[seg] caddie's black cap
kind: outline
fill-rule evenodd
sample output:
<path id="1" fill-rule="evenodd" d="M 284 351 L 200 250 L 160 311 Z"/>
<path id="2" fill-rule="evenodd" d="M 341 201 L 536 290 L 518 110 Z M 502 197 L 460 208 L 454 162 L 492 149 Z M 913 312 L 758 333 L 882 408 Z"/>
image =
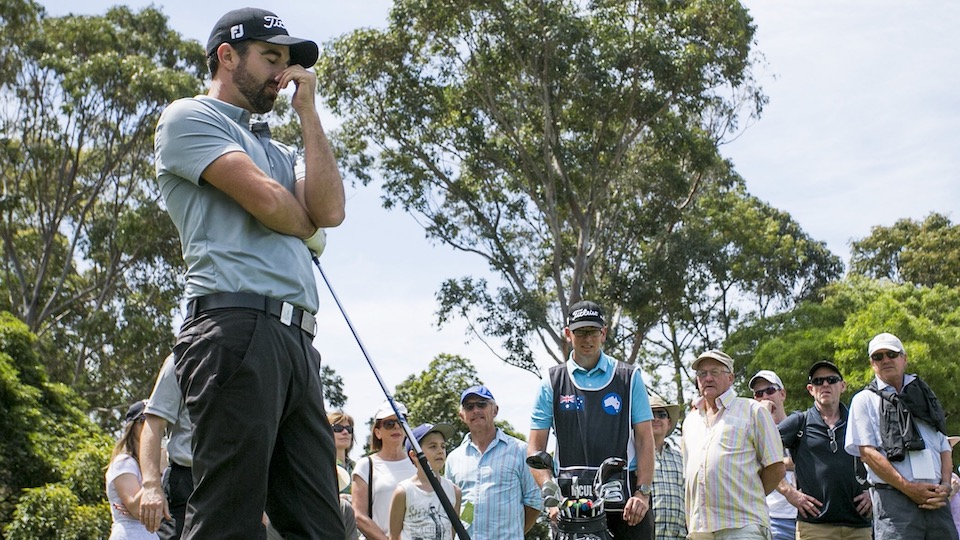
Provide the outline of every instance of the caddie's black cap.
<path id="1" fill-rule="evenodd" d="M 602 309 L 598 304 L 590 301 L 580 301 L 570 307 L 567 319 L 567 327 L 572 331 L 584 327 L 591 327 L 602 328 L 606 325 Z"/>
<path id="2" fill-rule="evenodd" d="M 270 11 L 254 8 L 243 8 L 228 12 L 219 19 L 210 35 L 206 48 L 207 57 L 213 54 L 222 43 L 235 43 L 246 40 L 255 40 L 290 47 L 291 65 L 298 64 L 305 68 L 310 68 L 316 63 L 320 50 L 315 42 L 290 36 L 282 20 Z"/>

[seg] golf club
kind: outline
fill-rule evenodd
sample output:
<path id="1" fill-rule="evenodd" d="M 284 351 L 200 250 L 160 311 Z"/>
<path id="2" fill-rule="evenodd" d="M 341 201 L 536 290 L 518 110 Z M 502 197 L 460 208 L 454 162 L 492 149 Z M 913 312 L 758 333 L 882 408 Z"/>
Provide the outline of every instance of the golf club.
<path id="1" fill-rule="evenodd" d="M 312 259 L 345 320 L 384 394 L 402 427 L 416 454 L 418 462 L 424 471 L 457 535 L 462 540 L 469 540 L 470 538 L 435 474 L 432 470 L 404 415 L 401 415 L 391 394 L 387 388 L 377 368 L 372 360 L 338 297 L 323 270 L 318 258 L 315 255 Z"/>

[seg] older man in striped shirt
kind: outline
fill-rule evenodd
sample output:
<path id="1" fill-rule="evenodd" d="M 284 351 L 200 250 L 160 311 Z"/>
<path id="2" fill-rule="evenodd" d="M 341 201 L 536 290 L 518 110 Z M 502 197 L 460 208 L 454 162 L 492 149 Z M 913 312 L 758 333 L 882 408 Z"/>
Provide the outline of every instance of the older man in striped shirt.
<path id="1" fill-rule="evenodd" d="M 694 403 L 695 410 L 686 415 L 683 425 L 681 444 L 684 462 L 687 524 L 689 537 L 693 540 L 769 540 L 771 536 L 766 494 L 772 492 L 784 477 L 783 448 L 777 427 L 769 411 L 757 401 L 736 396 L 733 390 L 733 359 L 720 350 L 709 350 L 700 355 L 692 365 L 701 396 Z"/>
<path id="2" fill-rule="evenodd" d="M 472 540 L 522 539 L 526 531 L 532 528 L 541 512 L 542 502 L 540 490 L 525 462 L 527 451 L 525 443 L 505 433 L 495 425 L 498 407 L 490 390 L 484 386 L 474 386 L 462 391 L 459 415 L 470 431 L 461 444 L 448 455 L 444 475 L 462 489 L 461 519 L 467 524 L 467 531 Z"/>

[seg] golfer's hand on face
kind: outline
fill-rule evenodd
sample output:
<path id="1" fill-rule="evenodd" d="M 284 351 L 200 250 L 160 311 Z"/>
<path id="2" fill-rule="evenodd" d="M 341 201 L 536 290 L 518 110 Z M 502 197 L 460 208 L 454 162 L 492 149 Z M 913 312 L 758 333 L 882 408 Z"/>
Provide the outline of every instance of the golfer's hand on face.
<path id="1" fill-rule="evenodd" d="M 625 522 L 630 526 L 634 526 L 641 522 L 648 511 L 650 506 L 650 496 L 641 495 L 635 494 L 628 499 L 624 508 L 623 517 Z"/>
<path id="2" fill-rule="evenodd" d="M 295 83 L 295 89 L 291 104 L 295 111 L 300 115 L 316 111 L 316 106 L 315 99 L 317 87 L 317 75 L 312 71 L 306 69 L 299 65 L 291 65 L 282 71 L 277 78 L 279 89 L 286 89 L 291 82 Z"/>
<path id="3" fill-rule="evenodd" d="M 173 519 L 170 515 L 166 498 L 162 488 L 159 486 L 143 486 L 142 491 L 139 510 L 140 510 L 139 519 L 150 533 L 156 532 L 164 519 Z"/>

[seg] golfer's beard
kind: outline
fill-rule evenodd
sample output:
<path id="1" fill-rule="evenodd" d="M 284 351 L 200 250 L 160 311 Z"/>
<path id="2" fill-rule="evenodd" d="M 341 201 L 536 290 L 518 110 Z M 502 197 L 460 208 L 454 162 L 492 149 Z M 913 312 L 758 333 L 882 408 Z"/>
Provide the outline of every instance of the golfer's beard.
<path id="1" fill-rule="evenodd" d="M 268 84 L 262 84 L 255 80 L 251 74 L 246 71 L 244 61 L 238 67 L 234 76 L 234 81 L 239 91 L 248 101 L 253 108 L 253 112 L 260 114 L 264 114 L 270 112 L 273 108 L 275 100 L 274 96 L 267 93 Z"/>

